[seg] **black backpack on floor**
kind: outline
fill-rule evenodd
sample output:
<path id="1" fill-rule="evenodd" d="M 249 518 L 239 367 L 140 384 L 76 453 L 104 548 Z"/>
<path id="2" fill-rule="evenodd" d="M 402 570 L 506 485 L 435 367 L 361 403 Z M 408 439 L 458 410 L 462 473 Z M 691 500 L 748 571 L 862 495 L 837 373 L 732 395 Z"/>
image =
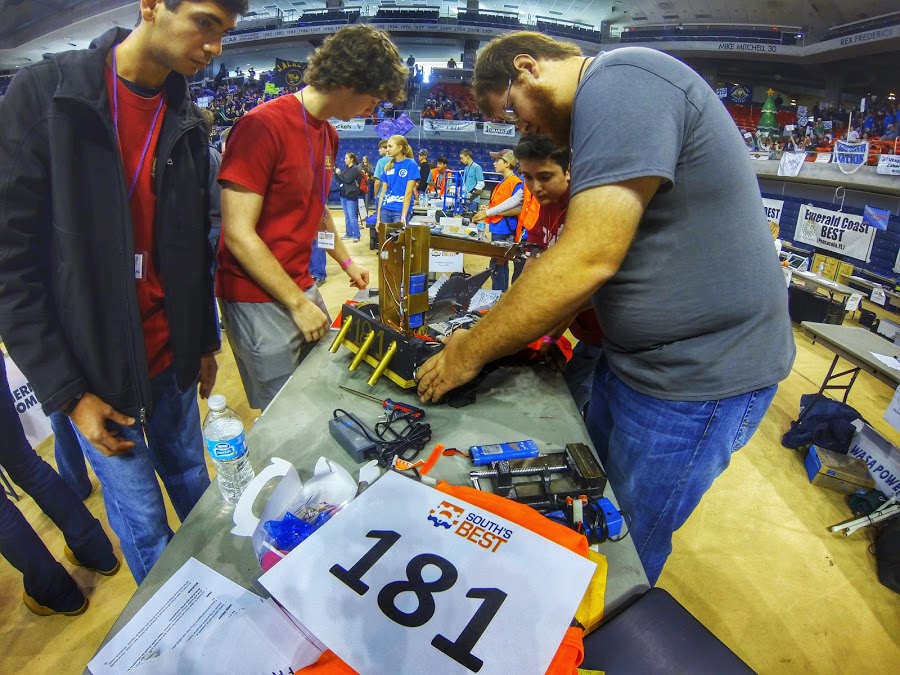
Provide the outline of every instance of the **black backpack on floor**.
<path id="1" fill-rule="evenodd" d="M 875 551 L 878 575 L 880 582 L 895 592 L 900 593 L 900 514 L 886 521 L 877 534 L 875 541 Z"/>

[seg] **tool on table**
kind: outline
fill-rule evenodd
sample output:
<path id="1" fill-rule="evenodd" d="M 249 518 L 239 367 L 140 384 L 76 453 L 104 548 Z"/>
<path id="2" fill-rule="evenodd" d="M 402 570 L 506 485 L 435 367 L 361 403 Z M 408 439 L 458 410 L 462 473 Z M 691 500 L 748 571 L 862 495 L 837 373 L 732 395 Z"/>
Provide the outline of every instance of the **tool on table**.
<path id="1" fill-rule="evenodd" d="M 607 482 L 606 476 L 589 447 L 582 443 L 567 444 L 564 452 L 549 453 L 525 459 L 502 460 L 492 463 L 489 468 L 470 472 L 471 482 L 476 489 L 488 491 L 528 505 L 543 513 L 567 507 L 566 498 L 575 498 L 583 496 L 590 498 L 601 498 Z"/>
<path id="2" fill-rule="evenodd" d="M 389 398 L 383 399 L 339 385 L 341 389 L 358 396 L 379 404 L 387 411 L 391 413 L 397 412 L 408 415 L 414 419 L 422 419 L 426 412 L 422 409 L 407 403 L 396 401 Z"/>

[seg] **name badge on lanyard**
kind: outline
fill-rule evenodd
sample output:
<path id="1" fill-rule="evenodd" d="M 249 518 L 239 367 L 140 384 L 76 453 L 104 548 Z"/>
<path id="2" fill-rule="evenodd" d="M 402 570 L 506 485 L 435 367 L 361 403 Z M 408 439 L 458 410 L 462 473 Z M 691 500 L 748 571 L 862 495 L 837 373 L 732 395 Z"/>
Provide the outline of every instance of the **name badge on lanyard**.
<path id="1" fill-rule="evenodd" d="M 139 280 L 143 280 L 145 277 L 145 253 L 135 253 L 134 256 L 134 275 L 135 279 Z"/>
<path id="2" fill-rule="evenodd" d="M 326 250 L 333 250 L 335 246 L 335 235 L 333 232 L 325 231 L 319 231 L 317 234 L 317 244 L 319 248 Z"/>

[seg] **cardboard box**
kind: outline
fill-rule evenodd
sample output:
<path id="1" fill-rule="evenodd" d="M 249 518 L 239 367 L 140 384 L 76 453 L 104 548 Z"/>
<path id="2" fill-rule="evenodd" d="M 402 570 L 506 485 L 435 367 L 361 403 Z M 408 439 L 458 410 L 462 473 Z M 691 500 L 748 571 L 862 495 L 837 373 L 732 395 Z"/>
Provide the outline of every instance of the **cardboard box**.
<path id="1" fill-rule="evenodd" d="M 900 450 L 881 434 L 869 425 L 857 420 L 854 424 L 857 428 L 857 432 L 851 443 L 849 455 L 865 462 L 875 481 L 876 487 L 889 497 L 894 496 L 900 497 Z M 895 421 L 894 417 L 889 418 L 889 413 L 893 410 L 900 415 L 900 394 L 896 393 L 885 415 L 885 419 L 893 425 Z"/>
<path id="2" fill-rule="evenodd" d="M 860 490 L 872 490 L 875 486 L 875 481 L 869 473 L 866 463 L 860 459 L 811 445 L 804 463 L 810 482 L 820 487 L 845 494 L 852 494 Z"/>

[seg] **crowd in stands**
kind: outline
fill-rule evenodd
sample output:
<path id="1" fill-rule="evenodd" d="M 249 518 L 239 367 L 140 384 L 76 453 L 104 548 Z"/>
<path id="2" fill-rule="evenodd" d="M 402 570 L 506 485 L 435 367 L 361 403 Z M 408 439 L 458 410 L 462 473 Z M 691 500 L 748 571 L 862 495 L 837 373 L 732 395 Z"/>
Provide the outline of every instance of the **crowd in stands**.
<path id="1" fill-rule="evenodd" d="M 440 84 L 432 87 L 422 104 L 422 117 L 434 119 L 485 121 L 472 97 L 470 89 L 462 84 Z"/>

